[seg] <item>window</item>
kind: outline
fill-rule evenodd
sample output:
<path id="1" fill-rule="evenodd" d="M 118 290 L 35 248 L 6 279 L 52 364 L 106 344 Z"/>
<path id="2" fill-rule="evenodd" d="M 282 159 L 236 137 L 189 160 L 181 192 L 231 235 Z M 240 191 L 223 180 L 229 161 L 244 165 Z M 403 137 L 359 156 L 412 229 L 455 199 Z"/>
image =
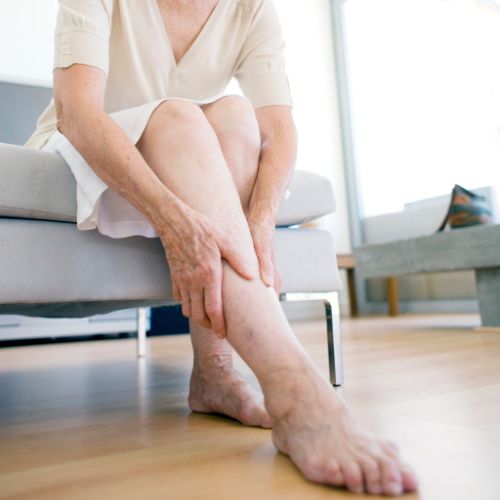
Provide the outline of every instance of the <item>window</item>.
<path id="1" fill-rule="evenodd" d="M 52 68 L 54 31 L 57 12 L 57 0 L 2 0 L 0 7 L 0 80 L 17 83 L 22 83 L 46 86 L 52 86 Z"/>
<path id="2" fill-rule="evenodd" d="M 349 80 L 354 148 L 365 217 L 400 210 L 404 203 L 448 193 L 456 182 L 470 189 L 491 184 L 500 192 L 500 4 L 492 0 L 346 0 L 343 5 L 346 51 Z"/>

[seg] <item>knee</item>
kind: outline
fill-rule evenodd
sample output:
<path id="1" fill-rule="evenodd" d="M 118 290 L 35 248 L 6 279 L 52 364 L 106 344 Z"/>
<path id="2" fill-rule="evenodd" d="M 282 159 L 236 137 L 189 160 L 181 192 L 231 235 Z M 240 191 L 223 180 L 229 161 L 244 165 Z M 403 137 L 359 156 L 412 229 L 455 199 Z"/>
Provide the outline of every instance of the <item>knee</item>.
<path id="1" fill-rule="evenodd" d="M 202 127 L 208 127 L 209 123 L 199 106 L 187 100 L 174 99 L 170 99 L 161 103 L 155 110 L 152 117 L 160 128 L 171 127 L 171 124 L 175 124 L 176 130 L 191 130 Z"/>
<path id="2" fill-rule="evenodd" d="M 255 112 L 249 100 L 239 96 L 228 96 L 222 98 L 215 103 L 212 116 L 216 130 L 219 135 L 229 135 L 232 143 L 237 143 L 239 147 L 244 149 L 247 153 L 256 154 L 260 153 L 261 145 L 261 139 L 259 127 Z"/>

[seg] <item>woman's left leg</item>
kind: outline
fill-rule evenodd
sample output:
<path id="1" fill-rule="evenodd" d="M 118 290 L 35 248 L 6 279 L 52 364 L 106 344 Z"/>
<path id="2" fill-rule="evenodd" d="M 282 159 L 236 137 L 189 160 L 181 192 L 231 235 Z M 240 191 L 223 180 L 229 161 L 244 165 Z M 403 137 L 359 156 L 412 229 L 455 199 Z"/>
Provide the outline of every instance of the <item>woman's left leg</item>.
<path id="1" fill-rule="evenodd" d="M 217 412 L 235 418 L 246 425 L 267 427 L 271 427 L 271 420 L 265 408 L 262 395 L 251 388 L 234 368 L 232 358 L 232 348 L 226 340 L 219 339 L 213 331 L 202 327 L 190 320 L 190 329 L 194 358 L 190 385 L 189 404 L 192 410 L 206 413 Z M 261 146 L 260 133 L 254 110 L 246 99 L 234 96 L 228 96 L 210 104 L 201 107 L 215 132 L 239 194 L 243 209 L 246 215 L 250 198 L 257 174 Z"/>

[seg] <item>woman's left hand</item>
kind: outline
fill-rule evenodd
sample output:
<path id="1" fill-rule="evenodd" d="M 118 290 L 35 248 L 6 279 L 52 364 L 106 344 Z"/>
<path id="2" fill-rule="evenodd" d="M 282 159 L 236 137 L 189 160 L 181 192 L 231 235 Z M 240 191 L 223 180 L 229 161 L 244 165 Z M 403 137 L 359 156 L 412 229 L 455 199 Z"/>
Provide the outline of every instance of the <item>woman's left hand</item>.
<path id="1" fill-rule="evenodd" d="M 276 264 L 275 237 L 275 227 L 271 224 L 258 222 L 250 218 L 248 222 L 259 263 L 261 279 L 268 286 L 272 286 L 275 290 L 279 298 L 281 286 L 281 279 Z"/>

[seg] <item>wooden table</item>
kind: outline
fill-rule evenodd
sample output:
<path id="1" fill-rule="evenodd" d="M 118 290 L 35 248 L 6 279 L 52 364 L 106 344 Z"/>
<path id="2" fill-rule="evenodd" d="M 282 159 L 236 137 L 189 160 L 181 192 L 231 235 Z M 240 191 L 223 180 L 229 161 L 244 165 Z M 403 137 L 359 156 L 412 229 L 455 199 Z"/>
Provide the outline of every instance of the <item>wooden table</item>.
<path id="1" fill-rule="evenodd" d="M 345 269 L 347 273 L 349 299 L 350 303 L 351 317 L 359 317 L 359 312 L 357 302 L 355 278 L 354 272 L 356 267 L 356 260 L 354 254 L 338 254 L 337 257 L 338 269 Z M 388 311 L 390 316 L 397 316 L 399 313 L 399 304 L 398 281 L 396 276 L 387 277 L 387 293 Z"/>
<path id="2" fill-rule="evenodd" d="M 415 274 L 464 270 L 471 270 L 475 271 L 477 293 L 482 323 L 482 327 L 491 327 L 500 328 L 500 224 L 485 225 L 453 230 L 435 234 L 380 244 L 366 245 L 355 249 L 356 265 L 357 272 L 364 278 L 379 277 L 390 277 Z M 392 278 L 388 296 L 397 301 L 396 278 Z"/>

